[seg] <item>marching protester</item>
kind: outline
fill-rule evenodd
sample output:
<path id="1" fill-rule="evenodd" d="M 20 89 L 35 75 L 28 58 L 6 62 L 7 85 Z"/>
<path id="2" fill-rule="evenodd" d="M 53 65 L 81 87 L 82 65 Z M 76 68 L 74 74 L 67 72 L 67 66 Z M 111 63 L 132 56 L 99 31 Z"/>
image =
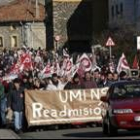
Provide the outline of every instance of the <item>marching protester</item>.
<path id="1" fill-rule="evenodd" d="M 24 88 L 21 87 L 21 83 L 20 79 L 16 78 L 18 79 L 16 79 L 13 81 L 14 85 L 14 87 L 10 94 L 10 97 L 8 105 L 8 110 L 12 109 L 14 116 L 14 125 L 15 131 L 16 133 L 20 133 L 23 127 L 23 120 L 24 104 Z"/>
<path id="2" fill-rule="evenodd" d="M 112 86 L 111 85 L 113 82 L 113 74 L 110 72 L 108 72 L 106 82 L 104 84 L 105 88 L 106 87 Z"/>
<path id="3" fill-rule="evenodd" d="M 28 83 L 29 81 L 29 90 L 33 90 L 34 88 L 34 78 L 31 76 L 30 75 L 28 81 L 29 79 Z"/>
<path id="4" fill-rule="evenodd" d="M 114 73 L 113 74 L 113 81 L 115 82 L 116 80 L 116 83 L 119 79 L 119 76 L 117 72 L 116 72 Z"/>
<path id="5" fill-rule="evenodd" d="M 123 81 L 121 80 L 127 80 L 128 78 L 128 76 L 126 72 L 125 71 L 121 71 L 119 75 L 119 79 L 120 78 L 119 80 Z"/>
<path id="6" fill-rule="evenodd" d="M 29 89 L 30 88 L 29 85 L 29 77 L 25 75 L 22 77 L 22 83 L 21 83 L 23 88 L 25 89 Z"/>
<path id="7" fill-rule="evenodd" d="M 46 89 L 49 90 L 63 90 L 65 86 L 65 84 L 61 82 L 58 78 L 58 75 L 57 74 L 53 74 L 52 77 L 52 82 L 51 80 L 49 84 L 48 84 Z"/>
<path id="8" fill-rule="evenodd" d="M 34 81 L 34 88 L 32 89 L 37 90 L 45 90 L 46 88 L 46 82 L 42 79 L 41 81 L 39 78 L 35 78 Z"/>
<path id="9" fill-rule="evenodd" d="M 82 83 L 79 75 L 77 74 L 75 74 L 75 75 L 71 81 L 67 83 L 67 84 L 64 89 L 85 89 L 85 87 Z"/>
<path id="10" fill-rule="evenodd" d="M 1 121 L 0 125 L 3 129 L 6 125 L 6 115 L 7 103 L 7 99 L 5 94 L 4 85 L 3 87 L 2 83 L 0 83 L 0 109 Z"/>
<path id="11" fill-rule="evenodd" d="M 98 85 L 99 81 L 100 83 L 100 77 L 101 79 L 100 75 L 101 77 L 99 69 L 95 69 L 92 73 L 93 78 L 97 85 Z"/>
<path id="12" fill-rule="evenodd" d="M 2 128 L 6 123 L 6 112 L 8 112 L 11 108 L 14 114 L 14 127 L 16 132 L 19 133 L 22 128 L 22 122 L 24 110 L 24 90 L 55 90 L 53 91 L 62 90 L 88 89 L 102 88 L 110 86 L 114 82 L 120 80 L 125 80 L 129 77 L 125 72 L 118 69 L 117 73 L 108 67 L 108 61 L 102 60 L 102 64 L 101 68 L 92 68 L 92 60 L 90 60 L 88 54 L 81 55 L 77 54 L 77 59 L 75 63 L 73 62 L 73 58 L 68 54 L 63 55 L 58 57 L 58 54 L 53 53 L 42 50 L 39 48 L 38 50 L 23 48 L 25 49 L 20 49 L 13 51 L 4 50 L 4 54 L 0 55 L 0 60 L 2 60 L 0 64 L 0 69 L 1 73 L 2 81 L 6 81 L 8 86 L 5 86 L 7 90 L 7 96 L 5 96 L 4 86 L 0 84 L 0 112 L 1 122 Z M 8 111 L 6 106 L 7 100 L 6 102 L 6 97 L 8 97 Z M 118 62 L 120 64 L 123 62 Z M 120 65 L 119 68 L 122 66 Z"/>
<path id="13" fill-rule="evenodd" d="M 40 81 L 38 78 L 35 78 L 34 81 L 34 90 L 41 90 L 41 86 Z"/>
<path id="14" fill-rule="evenodd" d="M 94 80 L 93 78 L 92 80 L 91 72 L 86 72 L 85 75 L 84 79 L 83 84 L 86 90 L 87 89 L 97 88 L 97 84 Z"/>

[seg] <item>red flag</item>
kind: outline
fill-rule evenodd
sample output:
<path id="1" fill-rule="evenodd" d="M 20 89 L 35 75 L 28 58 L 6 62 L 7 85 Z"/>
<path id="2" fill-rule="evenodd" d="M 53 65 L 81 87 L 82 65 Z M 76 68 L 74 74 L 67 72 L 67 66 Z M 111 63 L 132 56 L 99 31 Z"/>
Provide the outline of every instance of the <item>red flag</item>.
<path id="1" fill-rule="evenodd" d="M 139 69 L 139 66 L 137 56 L 135 56 L 133 63 L 133 67 L 131 68 L 135 69 Z"/>
<path id="2" fill-rule="evenodd" d="M 20 72 L 20 67 L 18 63 L 17 64 L 13 64 L 10 71 L 10 74 L 19 74 Z"/>
<path id="3" fill-rule="evenodd" d="M 27 69 L 28 70 L 32 70 L 33 68 L 31 56 L 30 54 L 23 54 L 25 55 L 21 56 L 20 61 L 21 70 Z"/>

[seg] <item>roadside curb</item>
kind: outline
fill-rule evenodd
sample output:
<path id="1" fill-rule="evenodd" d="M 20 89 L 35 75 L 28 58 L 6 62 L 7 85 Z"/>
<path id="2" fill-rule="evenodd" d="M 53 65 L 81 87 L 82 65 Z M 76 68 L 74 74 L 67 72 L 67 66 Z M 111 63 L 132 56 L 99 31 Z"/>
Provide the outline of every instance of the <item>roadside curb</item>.
<path id="1" fill-rule="evenodd" d="M 15 132 L 9 129 L 0 129 L 0 139 L 21 139 Z"/>
<path id="2" fill-rule="evenodd" d="M 9 130 L 16 139 L 21 139 L 14 131 L 10 130 Z"/>

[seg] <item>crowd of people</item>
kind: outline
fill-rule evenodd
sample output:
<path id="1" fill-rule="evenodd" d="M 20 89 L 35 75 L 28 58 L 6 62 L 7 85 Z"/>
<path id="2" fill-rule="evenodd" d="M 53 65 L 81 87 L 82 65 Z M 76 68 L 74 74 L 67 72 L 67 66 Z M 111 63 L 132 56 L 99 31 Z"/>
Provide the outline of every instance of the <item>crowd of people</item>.
<path id="1" fill-rule="evenodd" d="M 43 77 L 43 78 L 39 76 L 40 71 L 44 68 L 42 67 L 47 64 L 48 60 L 52 61 L 58 57 L 60 63 L 62 63 L 63 57 L 54 56 L 54 54 L 52 53 L 48 53 L 47 51 L 39 49 L 37 50 L 31 49 L 27 49 L 23 48 L 15 51 L 4 50 L 0 57 L 0 76 L 3 77 L 7 75 L 7 73 L 10 73 L 11 68 L 13 64 L 17 62 L 19 57 L 23 52 L 30 53 L 32 57 L 32 61 L 34 62 L 34 66 L 33 70 L 23 70 L 20 74 L 19 72 L 18 77 L 12 80 L 11 79 L 1 80 L 0 85 L 0 115 L 1 119 L 0 124 L 2 128 L 6 127 L 7 121 L 7 115 L 10 110 L 12 110 L 14 118 L 14 128 L 17 133 L 23 128 L 24 105 L 24 91 L 27 90 L 59 90 L 80 89 L 86 89 L 99 88 L 106 87 L 110 86 L 113 82 L 126 79 L 128 77 L 127 73 L 123 71 L 119 74 L 116 72 L 112 73 L 107 67 L 100 70 L 98 69 L 94 69 L 94 71 L 86 71 L 83 76 L 82 76 L 77 73 L 70 79 L 68 77 L 59 75 L 56 73 L 54 73 L 48 77 Z"/>

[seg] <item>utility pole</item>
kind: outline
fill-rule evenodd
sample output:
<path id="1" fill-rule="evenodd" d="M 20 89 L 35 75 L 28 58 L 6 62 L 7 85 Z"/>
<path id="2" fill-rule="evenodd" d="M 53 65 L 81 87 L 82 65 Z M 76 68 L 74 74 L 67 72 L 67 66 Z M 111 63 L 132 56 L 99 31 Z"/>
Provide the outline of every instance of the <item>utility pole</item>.
<path id="1" fill-rule="evenodd" d="M 38 0 L 36 0 L 36 18 L 39 18 L 40 14 L 39 16 L 39 4 Z"/>

